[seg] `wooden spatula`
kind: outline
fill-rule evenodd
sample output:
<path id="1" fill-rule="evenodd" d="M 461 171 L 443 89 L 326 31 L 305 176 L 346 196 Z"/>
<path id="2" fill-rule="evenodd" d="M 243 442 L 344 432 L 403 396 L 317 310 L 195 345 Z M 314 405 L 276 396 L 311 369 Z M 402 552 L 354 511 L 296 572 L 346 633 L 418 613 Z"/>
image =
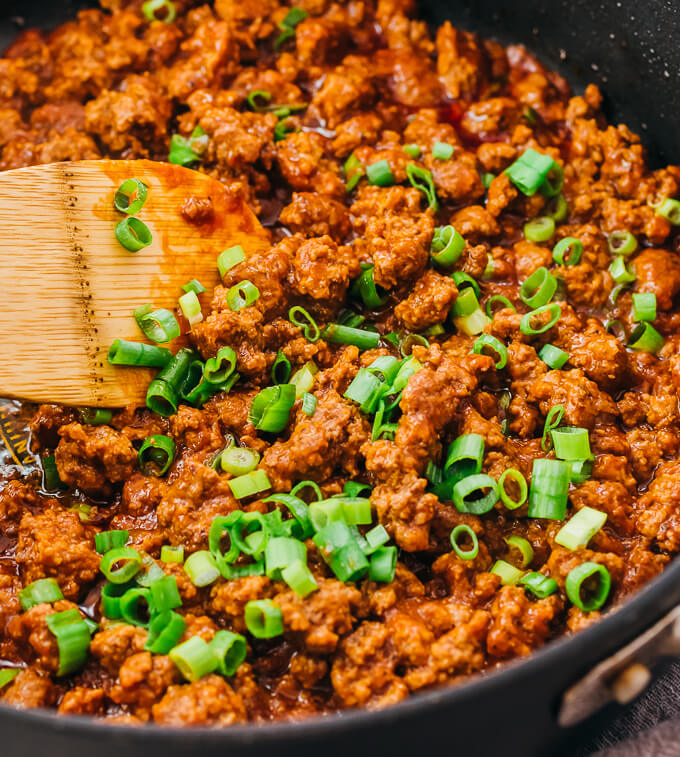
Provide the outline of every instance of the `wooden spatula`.
<path id="1" fill-rule="evenodd" d="M 269 237 L 240 196 L 230 193 L 219 181 L 183 167 L 149 161 L 114 161 L 104 160 L 42 165 L 0 173 L 0 218 L 4 218 L 0 235 L 0 396 L 83 406 L 119 407 L 144 402 L 146 387 L 152 376 L 150 369 L 113 366 L 106 361 L 109 348 L 115 337 L 146 342 L 131 313 L 136 307 L 150 303 L 156 308 L 176 309 L 182 285 L 195 278 L 209 290 L 200 298 L 205 310 L 218 277 L 216 260 L 221 251 L 238 243 L 248 255 L 267 247 Z M 118 243 L 113 229 L 124 216 L 113 207 L 116 190 L 128 178 L 138 178 L 149 187 L 147 201 L 136 216 L 148 226 L 153 235 L 152 245 L 131 253 Z"/>

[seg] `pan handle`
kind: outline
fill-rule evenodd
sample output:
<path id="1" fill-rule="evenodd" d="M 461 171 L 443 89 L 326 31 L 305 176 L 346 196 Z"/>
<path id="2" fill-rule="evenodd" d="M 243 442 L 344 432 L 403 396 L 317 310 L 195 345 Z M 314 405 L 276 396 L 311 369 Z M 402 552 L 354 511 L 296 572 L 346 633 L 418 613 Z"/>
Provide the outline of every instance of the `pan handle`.
<path id="1" fill-rule="evenodd" d="M 640 694 L 653 678 L 648 667 L 662 657 L 680 655 L 680 606 L 675 608 L 648 630 L 598 665 L 565 692 L 562 698 L 558 715 L 559 726 L 569 727 L 582 721 L 611 701 L 627 704 Z"/>

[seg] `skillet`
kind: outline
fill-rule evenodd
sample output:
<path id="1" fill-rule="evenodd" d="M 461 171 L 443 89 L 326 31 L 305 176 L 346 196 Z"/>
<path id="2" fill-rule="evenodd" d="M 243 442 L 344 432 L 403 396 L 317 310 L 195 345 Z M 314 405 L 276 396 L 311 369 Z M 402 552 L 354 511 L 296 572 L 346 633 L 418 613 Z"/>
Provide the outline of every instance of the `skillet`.
<path id="1" fill-rule="evenodd" d="M 0 706 L 0 732 L 6 757 L 47 754 L 51 757 L 94 754 L 100 757 L 170 757 L 189 755 L 277 756 L 340 755 L 410 754 L 417 750 L 514 755 L 569 754 L 620 710 L 610 703 L 594 717 L 583 719 L 610 698 L 611 684 L 636 659 L 651 665 L 661 654 L 680 653 L 680 646 L 673 633 L 675 617 L 671 609 L 680 602 L 680 563 L 676 562 L 618 609 L 574 637 L 562 637 L 523 661 L 517 661 L 488 676 L 476 678 L 459 687 L 426 692 L 381 712 L 348 712 L 298 723 L 279 723 L 264 727 L 242 726 L 219 730 L 120 727 L 99 724 L 91 720 L 37 711 L 20 712 Z M 524 0 L 518 4 L 501 0 L 420 0 L 421 11 L 431 23 L 451 22 L 506 43 L 523 43 L 551 68 L 561 71 L 575 90 L 592 80 L 605 92 L 605 112 L 611 122 L 624 122 L 640 134 L 648 149 L 652 166 L 679 159 L 680 135 L 674 126 L 680 119 L 680 53 L 675 42 L 680 32 L 680 6 L 669 0 Z M 19 31 L 18 23 L 49 28 L 70 19 L 86 0 L 0 0 L 0 46 L 5 47 Z M 618 651 L 618 655 L 579 685 L 588 672 Z M 621 698 L 635 694 L 636 688 L 618 689 Z M 642 637 L 643 632 L 668 613 L 672 614 Z M 578 688 L 565 700 L 564 693 L 575 684 Z"/>

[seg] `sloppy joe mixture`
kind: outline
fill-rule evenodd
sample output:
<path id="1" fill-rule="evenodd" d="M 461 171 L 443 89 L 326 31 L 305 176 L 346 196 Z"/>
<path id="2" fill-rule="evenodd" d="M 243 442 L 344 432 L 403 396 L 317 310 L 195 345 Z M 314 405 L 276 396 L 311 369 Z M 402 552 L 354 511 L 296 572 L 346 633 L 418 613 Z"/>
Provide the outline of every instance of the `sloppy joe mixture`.
<path id="1" fill-rule="evenodd" d="M 157 369 L 144 406 L 120 411 L 24 406 L 37 467 L 29 472 L 4 464 L 0 502 L 0 702 L 15 707 L 45 707 L 119 723 L 218 726 L 304 717 L 350 708 L 383 708 L 431 687 L 455 685 L 587 626 L 663 570 L 680 547 L 680 339 L 678 234 L 680 168 L 649 170 L 639 138 L 624 125 L 607 125 L 595 85 L 579 96 L 521 46 L 504 47 L 447 24 L 429 29 L 408 0 L 298 0 L 291 7 L 272 0 L 104 1 L 50 33 L 24 30 L 0 60 L 0 168 L 100 157 L 168 161 L 208 173 L 246 200 L 272 237 L 268 251 L 253 256 L 231 247 L 215 261 L 223 281 L 213 292 L 188 281 L 173 312 L 133 302 L 140 340 L 113 343 L 109 359 L 122 373 L 147 364 Z M 143 208 L 148 189 L 132 176 L 116 196 L 118 240 L 131 254 L 149 241 Z M 211 210 L 188 197 L 187 214 L 199 217 Z"/>

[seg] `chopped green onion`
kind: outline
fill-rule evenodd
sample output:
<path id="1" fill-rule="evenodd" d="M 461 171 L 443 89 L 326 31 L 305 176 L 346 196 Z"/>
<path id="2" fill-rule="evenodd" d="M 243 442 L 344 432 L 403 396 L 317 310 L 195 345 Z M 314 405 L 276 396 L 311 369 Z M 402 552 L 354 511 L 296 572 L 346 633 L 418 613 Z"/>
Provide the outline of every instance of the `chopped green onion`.
<path id="1" fill-rule="evenodd" d="M 463 289 L 471 287 L 474 291 L 474 292 L 478 301 L 481 295 L 481 290 L 478 282 L 470 275 L 462 271 L 454 271 L 451 275 L 460 293 Z"/>
<path id="2" fill-rule="evenodd" d="M 56 637 L 59 653 L 59 664 L 57 675 L 62 676 L 72 673 L 81 668 L 86 663 L 90 640 L 90 630 L 77 609 L 73 608 L 65 611 L 56 613 L 46 616 L 45 621 L 51 633 Z"/>
<path id="3" fill-rule="evenodd" d="M 246 257 L 244 250 L 240 245 L 236 245 L 222 252 L 218 257 L 217 261 L 220 278 L 223 278 L 227 271 L 244 261 L 245 261 Z"/>
<path id="4" fill-rule="evenodd" d="M 565 237 L 553 247 L 553 259 L 558 265 L 571 266 L 577 265 L 581 258 L 583 251 L 583 245 L 581 241 L 573 237 Z M 568 257 L 564 257 L 568 254 Z"/>
<path id="5" fill-rule="evenodd" d="M 375 411 L 378 402 L 383 394 L 385 386 L 385 382 L 379 377 L 365 368 L 361 368 L 348 387 L 343 396 L 346 398 L 358 403 L 362 412 L 371 413 Z"/>
<path id="6" fill-rule="evenodd" d="M 586 547 L 591 539 L 604 525 L 607 519 L 607 514 L 586 506 L 577 512 L 559 531 L 555 537 L 555 542 L 573 551 L 581 547 Z"/>
<path id="7" fill-rule="evenodd" d="M 317 398 L 312 394 L 305 392 L 302 397 L 302 412 L 309 416 L 313 416 L 316 410 L 317 404 Z"/>
<path id="8" fill-rule="evenodd" d="M 230 347 L 224 346 L 218 349 L 216 357 L 207 360 L 203 369 L 203 376 L 207 382 L 214 384 L 220 384 L 227 380 L 233 373 L 235 369 L 237 359 L 235 351 Z"/>
<path id="9" fill-rule="evenodd" d="M 664 217 L 673 225 L 680 225 L 680 201 L 666 197 L 659 205 L 654 208 L 656 213 Z"/>
<path id="10" fill-rule="evenodd" d="M 369 563 L 355 534 L 351 527 L 341 520 L 336 520 L 318 530 L 314 538 L 322 556 L 338 579 L 344 582 L 355 581 L 364 576 L 369 569 Z"/>
<path id="11" fill-rule="evenodd" d="M 570 357 L 568 353 L 549 343 L 546 343 L 541 349 L 538 354 L 539 358 L 548 365 L 552 370 L 559 370 L 564 366 Z"/>
<path id="12" fill-rule="evenodd" d="M 118 189 L 114 197 L 114 206 L 119 211 L 130 215 L 134 215 L 138 213 L 146 202 L 148 191 L 147 185 L 137 179 L 131 178 L 123 182 Z"/>
<path id="13" fill-rule="evenodd" d="M 126 583 L 134 578 L 141 569 L 142 565 L 142 559 L 140 554 L 134 549 L 127 547 L 121 547 L 112 549 L 105 553 L 101 559 L 100 564 L 100 570 L 111 583 L 118 584 Z M 117 570 L 113 567 L 118 563 L 122 564 Z"/>
<path id="14" fill-rule="evenodd" d="M 265 471 L 258 469 L 241 476 L 231 479 L 228 482 L 233 494 L 236 499 L 243 499 L 258 494 L 271 488 L 271 484 Z"/>
<path id="15" fill-rule="evenodd" d="M 299 8 L 293 7 L 288 12 L 283 21 L 278 24 L 281 33 L 274 44 L 274 50 L 278 51 L 285 42 L 295 36 L 295 28 L 300 22 L 306 18 L 308 14 L 305 10 Z"/>
<path id="16" fill-rule="evenodd" d="M 558 591 L 558 584 L 554 579 L 546 576 L 538 572 L 530 572 L 521 577 L 517 583 L 534 594 L 537 598 L 542 599 L 547 597 Z"/>
<path id="17" fill-rule="evenodd" d="M 350 290 L 351 294 L 360 296 L 366 308 L 374 310 L 384 305 L 387 300 L 387 295 L 380 294 L 374 280 L 374 265 L 368 265 L 363 269 L 361 274 L 354 282 Z"/>
<path id="18" fill-rule="evenodd" d="M 318 585 L 313 575 L 307 566 L 303 561 L 299 560 L 290 563 L 281 570 L 281 577 L 292 590 L 299 596 L 303 598 L 317 589 Z"/>
<path id="19" fill-rule="evenodd" d="M 556 291 L 557 287 L 557 279 L 550 273 L 546 267 L 540 267 L 523 282 L 520 289 L 520 297 L 525 304 L 532 309 L 536 309 L 549 303 Z"/>
<path id="20" fill-rule="evenodd" d="M 246 100 L 248 105 L 253 111 L 262 112 L 266 110 L 268 105 L 271 100 L 272 96 L 270 92 L 265 90 L 254 90 L 248 93 Z M 262 103 L 257 101 L 259 100 L 265 101 Z"/>
<path id="21" fill-rule="evenodd" d="M 389 162 L 385 159 L 383 159 L 367 166 L 366 169 L 366 175 L 370 184 L 378 186 L 385 187 L 393 185 L 395 180 Z"/>
<path id="22" fill-rule="evenodd" d="M 171 610 L 168 610 L 153 616 L 150 620 L 148 627 L 148 636 L 144 646 L 144 649 L 155 654 L 167 654 L 176 646 L 186 629 L 186 622 L 180 614 Z"/>
<path id="23" fill-rule="evenodd" d="M 506 366 L 508 358 L 508 354 L 506 346 L 497 338 L 487 334 L 481 334 L 474 343 L 473 350 L 474 354 L 489 354 L 484 350 L 489 350 L 493 353 L 495 352 L 498 359 L 495 365 L 496 369 L 501 370 Z"/>
<path id="24" fill-rule="evenodd" d="M 262 390 L 253 398 L 249 412 L 249 420 L 256 429 L 267 432 L 278 433 L 282 431 L 288 423 L 290 412 L 296 400 L 296 387 L 292 384 L 279 384 Z"/>
<path id="25" fill-rule="evenodd" d="M 227 630 L 218 630 L 209 645 L 216 656 L 218 660 L 217 670 L 224 676 L 230 677 L 234 675 L 246 658 L 247 652 L 247 643 L 245 637 Z"/>
<path id="26" fill-rule="evenodd" d="M 178 303 L 179 303 L 180 310 L 191 326 L 202 321 L 203 317 L 201 310 L 201 306 L 197 295 L 194 291 L 190 291 L 179 297 Z"/>
<path id="27" fill-rule="evenodd" d="M 112 549 L 117 549 L 125 546 L 129 539 L 129 530 L 110 530 L 95 534 L 95 546 L 96 552 L 103 555 Z"/>
<path id="28" fill-rule="evenodd" d="M 428 207 L 435 213 L 438 211 L 438 202 L 433 177 L 431 172 L 413 163 L 409 163 L 406 168 L 406 174 L 412 186 L 422 192 L 425 196 L 428 202 Z"/>
<path id="29" fill-rule="evenodd" d="M 271 599 L 264 599 L 262 600 L 252 600 L 247 603 L 245 609 L 244 618 L 247 629 L 251 634 L 257 638 L 271 638 L 283 634 L 283 619 L 281 610 Z"/>
<path id="30" fill-rule="evenodd" d="M 516 309 L 513 303 L 506 297 L 502 295 L 493 295 L 487 299 L 485 307 L 486 314 L 489 319 L 493 319 L 494 316 L 493 305 L 500 302 L 501 308 L 498 309 L 510 309 L 516 313 Z"/>
<path id="31" fill-rule="evenodd" d="M 577 484 L 582 483 L 588 479 L 592 471 L 593 464 L 592 463 L 592 458 L 580 460 L 571 461 L 567 461 L 570 466 L 570 482 Z"/>
<path id="32" fill-rule="evenodd" d="M 167 342 L 179 336 L 181 332 L 176 318 L 173 313 L 166 309 L 158 309 L 154 311 L 151 305 L 148 304 L 135 309 L 133 314 L 137 324 L 146 337 L 152 341 L 159 343 Z"/>
<path id="33" fill-rule="evenodd" d="M 450 444 L 444 466 L 444 471 L 447 477 L 459 480 L 480 473 L 484 454 L 484 438 L 478 434 L 466 434 L 458 437 Z"/>
<path id="34" fill-rule="evenodd" d="M 183 285 L 182 284 L 182 288 L 185 293 L 193 292 L 198 295 L 199 294 L 206 292 L 206 288 L 195 278 Z"/>
<path id="35" fill-rule="evenodd" d="M 512 510 L 516 509 L 522 506 L 527 499 L 528 487 L 526 479 L 522 473 L 515 468 L 507 468 L 501 475 L 498 480 L 498 492 L 501 500 L 507 509 Z M 519 497 L 515 500 L 508 494 L 505 485 L 505 481 L 508 477 L 514 480 L 519 489 Z"/>
<path id="36" fill-rule="evenodd" d="M 2 668 L 0 671 L 0 691 L 6 686 L 13 681 L 20 672 L 20 669 L 16 668 Z"/>
<path id="37" fill-rule="evenodd" d="M 291 373 L 291 363 L 282 351 L 280 349 L 277 354 L 271 369 L 271 376 L 274 384 L 281 384 L 288 383 Z"/>
<path id="38" fill-rule="evenodd" d="M 290 494 L 293 496 L 298 496 L 298 492 L 305 488 L 311 488 L 314 493 L 316 500 L 314 501 L 320 501 L 323 497 L 321 490 L 317 483 L 311 480 L 304 480 L 295 485 L 291 490 Z"/>
<path id="39" fill-rule="evenodd" d="M 486 190 L 488 190 L 491 184 L 496 177 L 494 173 L 486 172 L 482 174 L 481 179 L 483 185 Z"/>
<path id="40" fill-rule="evenodd" d="M 331 343 L 344 344 L 351 344 L 357 346 L 360 350 L 373 349 L 378 346 L 380 339 L 379 333 L 331 323 L 323 329 L 322 334 L 323 339 Z"/>
<path id="41" fill-rule="evenodd" d="M 229 289 L 227 293 L 227 304 L 232 311 L 237 311 L 251 305 L 259 298 L 260 294 L 258 289 L 253 283 L 248 280 L 243 280 Z"/>
<path id="42" fill-rule="evenodd" d="M 422 346 L 426 348 L 430 346 L 429 342 L 423 335 L 410 333 L 400 339 L 398 343 L 400 354 L 405 358 L 411 356 L 413 346 Z"/>
<path id="43" fill-rule="evenodd" d="M 534 551 L 532 546 L 526 538 L 515 535 L 512 535 L 504 539 L 510 550 L 516 550 L 519 554 L 520 560 L 519 569 L 526 569 L 532 561 L 534 557 Z"/>
<path id="44" fill-rule="evenodd" d="M 120 244 L 126 249 L 132 252 L 136 252 L 150 245 L 152 241 L 152 234 L 147 225 L 135 217 L 126 217 L 117 224 L 115 228 L 115 235 Z"/>
<path id="45" fill-rule="evenodd" d="M 433 237 L 430 248 L 430 254 L 433 261 L 437 264 L 443 266 L 449 266 L 454 264 L 460 257 L 465 247 L 465 240 L 453 226 L 449 225 L 436 228 Z"/>
<path id="46" fill-rule="evenodd" d="M 175 441 L 166 435 L 153 435 L 146 438 L 143 443 L 138 452 L 138 460 L 141 471 L 146 475 L 152 474 L 158 476 L 163 476 L 170 467 L 174 459 L 175 451 Z"/>
<path id="47" fill-rule="evenodd" d="M 557 161 L 553 161 L 553 164 L 543 184 L 540 188 L 541 193 L 545 196 L 551 198 L 559 195 L 564 185 L 564 175 L 562 167 Z M 554 175 L 554 181 L 551 181 L 551 174 Z"/>
<path id="48" fill-rule="evenodd" d="M 64 599 L 63 595 L 57 581 L 53 578 L 43 578 L 35 581 L 29 584 L 19 592 L 18 596 L 23 610 L 28 611 L 33 607 L 45 603 L 51 603 Z"/>
<path id="49" fill-rule="evenodd" d="M 529 517 L 559 520 L 564 520 L 566 513 L 567 501 L 570 478 L 570 465 L 563 461 L 539 458 L 534 460 L 527 513 Z"/>
<path id="50" fill-rule="evenodd" d="M 176 9 L 174 3 L 169 0 L 148 0 L 142 4 L 142 11 L 145 17 L 149 22 L 158 21 L 168 24 L 172 23 L 176 17 Z M 160 19 L 157 12 L 163 11 L 164 14 Z"/>
<path id="51" fill-rule="evenodd" d="M 367 544 L 366 554 L 370 554 L 375 551 L 378 547 L 382 546 L 389 541 L 389 535 L 383 526 L 380 524 L 366 532 L 365 537 Z"/>
<path id="52" fill-rule="evenodd" d="M 664 339 L 656 329 L 647 322 L 643 321 L 637 325 L 631 335 L 627 346 L 632 349 L 647 352 L 652 354 L 656 354 L 660 351 L 664 344 Z"/>
<path id="53" fill-rule="evenodd" d="M 205 132 L 200 126 L 196 126 L 189 139 L 177 133 L 171 137 L 168 159 L 169 163 L 185 166 L 190 166 L 201 159 L 202 154 L 208 146 L 208 138 Z"/>
<path id="54" fill-rule="evenodd" d="M 397 546 L 381 546 L 376 549 L 371 556 L 369 563 L 369 579 L 372 581 L 389 583 L 394 580 L 396 571 L 397 555 Z"/>
<path id="55" fill-rule="evenodd" d="M 108 354 L 108 362 L 112 364 L 119 365 L 154 367 L 164 367 L 172 360 L 173 356 L 171 352 L 166 348 L 159 347 L 142 343 L 132 342 L 120 339 L 115 339 L 110 348 Z"/>
<path id="56" fill-rule="evenodd" d="M 524 315 L 520 322 L 520 331 L 526 335 L 535 335 L 542 334 L 550 330 L 560 319 L 562 312 L 560 304 L 556 303 L 551 303 L 537 308 Z M 535 319 L 542 319 L 545 313 L 550 317 L 543 325 L 534 326 Z"/>
<path id="57" fill-rule="evenodd" d="M 657 306 L 656 295 L 653 293 L 642 292 L 632 294 L 632 307 L 633 319 L 637 321 L 655 321 L 657 314 Z"/>
<path id="58" fill-rule="evenodd" d="M 534 243 L 545 242 L 549 240 L 554 236 L 555 230 L 555 222 L 550 216 L 544 216 L 533 220 L 525 224 L 524 229 L 524 235 L 526 239 Z"/>
<path id="59" fill-rule="evenodd" d="M 128 584 L 118 584 L 106 583 L 101 590 L 101 611 L 103 616 L 109 619 L 122 619 L 122 614 L 120 608 L 120 600 L 129 587 Z"/>
<path id="60" fill-rule="evenodd" d="M 346 183 L 346 192 L 351 192 L 356 186 L 361 178 L 365 174 L 360 160 L 353 152 L 346 161 L 343 168 L 344 175 L 347 180 Z"/>
<path id="61" fill-rule="evenodd" d="M 608 237 L 608 243 L 609 249 L 612 254 L 626 256 L 632 254 L 638 247 L 638 242 L 635 236 L 629 231 L 613 231 Z"/>
<path id="62" fill-rule="evenodd" d="M 147 627 L 149 618 L 151 614 L 151 593 L 148 588 L 136 587 L 127 590 L 120 598 L 119 606 L 120 610 L 121 618 L 130 624 L 142 627 Z"/>
<path id="63" fill-rule="evenodd" d="M 183 385 L 196 355 L 190 348 L 181 348 L 150 384 L 147 390 L 146 403 L 149 409 L 163 416 L 168 417 L 177 412 L 178 402 L 178 392 Z"/>
<path id="64" fill-rule="evenodd" d="M 570 571 L 566 578 L 565 585 L 565 590 L 570 601 L 584 612 L 599 610 L 605 603 L 609 594 L 611 585 L 611 578 L 608 570 L 601 564 L 594 562 L 585 562 Z M 584 592 L 587 597 L 584 599 Z"/>
<path id="65" fill-rule="evenodd" d="M 232 447 L 223 451 L 220 459 L 220 463 L 222 470 L 232 475 L 237 476 L 244 475 L 255 469 L 260 460 L 260 454 L 255 450 L 248 448 L 236 447 Z"/>
<path id="66" fill-rule="evenodd" d="M 634 282 L 636 278 L 636 274 L 628 268 L 628 267 L 623 256 L 618 256 L 611 264 L 608 269 L 611 276 L 617 284 Z"/>
<path id="67" fill-rule="evenodd" d="M 556 197 L 552 198 L 544 210 L 546 215 L 557 223 L 560 223 L 567 218 L 569 210 L 566 200 L 562 194 L 558 194 Z"/>
<path id="68" fill-rule="evenodd" d="M 290 383 L 296 388 L 296 399 L 300 399 L 304 394 L 311 391 L 314 383 L 314 378 L 318 370 L 317 366 L 312 362 L 305 363 L 291 378 Z"/>
<path id="69" fill-rule="evenodd" d="M 300 489 L 309 486 L 319 488 L 313 481 L 303 481 L 293 488 L 290 494 L 273 494 L 263 501 L 268 502 L 276 502 L 280 503 L 288 508 L 297 522 L 295 529 L 291 529 L 294 536 L 300 539 L 305 539 L 310 536 L 313 530 L 311 521 L 309 515 L 309 508 L 304 500 L 296 496 Z M 318 490 L 317 495 L 321 497 L 321 490 Z"/>
<path id="70" fill-rule="evenodd" d="M 453 488 L 453 501 L 459 512 L 480 515 L 490 511 L 499 499 L 497 482 L 491 476 L 479 473 L 465 478 L 457 482 Z"/>
<path id="71" fill-rule="evenodd" d="M 199 636 L 194 636 L 171 649 L 168 656 L 186 680 L 193 682 L 215 671 L 219 665 L 219 659 L 214 649 L 203 639 Z"/>
<path id="72" fill-rule="evenodd" d="M 479 548 L 478 539 L 473 529 L 468 525 L 464 524 L 460 524 L 451 531 L 450 540 L 452 547 L 457 556 L 464 560 L 471 560 L 476 558 L 479 552 Z M 468 537 L 471 543 L 470 549 L 464 550 L 459 543 L 464 536 Z"/>
<path id="73" fill-rule="evenodd" d="M 435 159 L 442 160 L 449 160 L 453 156 L 454 150 L 454 146 L 448 143 L 442 142 L 435 142 L 432 148 L 432 155 Z"/>
<path id="74" fill-rule="evenodd" d="M 203 550 L 192 553 L 186 560 L 184 564 L 184 570 L 194 585 L 198 587 L 203 587 L 211 584 L 219 577 L 220 573 L 213 555 L 207 551 Z"/>
<path id="75" fill-rule="evenodd" d="M 304 543 L 294 538 L 286 537 L 276 537 L 267 539 L 264 553 L 265 557 L 266 573 L 267 577 L 276 580 L 280 580 L 281 574 L 281 570 L 290 564 L 299 561 L 306 564 L 306 547 Z"/>
<path id="76" fill-rule="evenodd" d="M 524 572 L 504 560 L 497 560 L 489 572 L 497 575 L 501 578 L 502 585 L 515 585 L 521 578 Z"/>
<path id="77" fill-rule="evenodd" d="M 560 404 L 551 407 L 547 415 L 544 426 L 541 443 L 541 447 L 545 452 L 549 447 L 549 443 L 551 440 L 551 432 L 558 427 L 562 419 L 564 412 L 564 405 Z"/>
<path id="78" fill-rule="evenodd" d="M 320 337 L 320 331 L 316 322 L 306 309 L 300 306 L 294 306 L 289 311 L 288 317 L 291 323 L 302 329 L 305 337 L 310 342 L 315 343 Z"/>
<path id="79" fill-rule="evenodd" d="M 516 187 L 525 195 L 532 196 L 545 184 L 549 173 L 557 164 L 550 156 L 539 153 L 530 148 L 523 153 L 505 172 Z"/>
<path id="80" fill-rule="evenodd" d="M 109 424 L 112 419 L 112 410 L 101 408 L 80 408 L 79 410 L 82 422 L 87 425 L 96 426 Z"/>
<path id="81" fill-rule="evenodd" d="M 169 563 L 184 563 L 184 546 L 182 545 L 175 546 L 169 545 L 162 545 L 160 557 L 162 562 Z"/>
<path id="82" fill-rule="evenodd" d="M 410 157 L 414 159 L 418 159 L 420 157 L 421 151 L 417 144 L 409 144 L 403 146 L 403 151 Z"/>
<path id="83" fill-rule="evenodd" d="M 589 434 L 587 428 L 569 427 L 565 427 L 560 429 L 552 430 L 551 435 L 554 448 L 555 456 L 559 459 L 571 461 L 590 458 L 591 454 L 589 442 Z"/>

